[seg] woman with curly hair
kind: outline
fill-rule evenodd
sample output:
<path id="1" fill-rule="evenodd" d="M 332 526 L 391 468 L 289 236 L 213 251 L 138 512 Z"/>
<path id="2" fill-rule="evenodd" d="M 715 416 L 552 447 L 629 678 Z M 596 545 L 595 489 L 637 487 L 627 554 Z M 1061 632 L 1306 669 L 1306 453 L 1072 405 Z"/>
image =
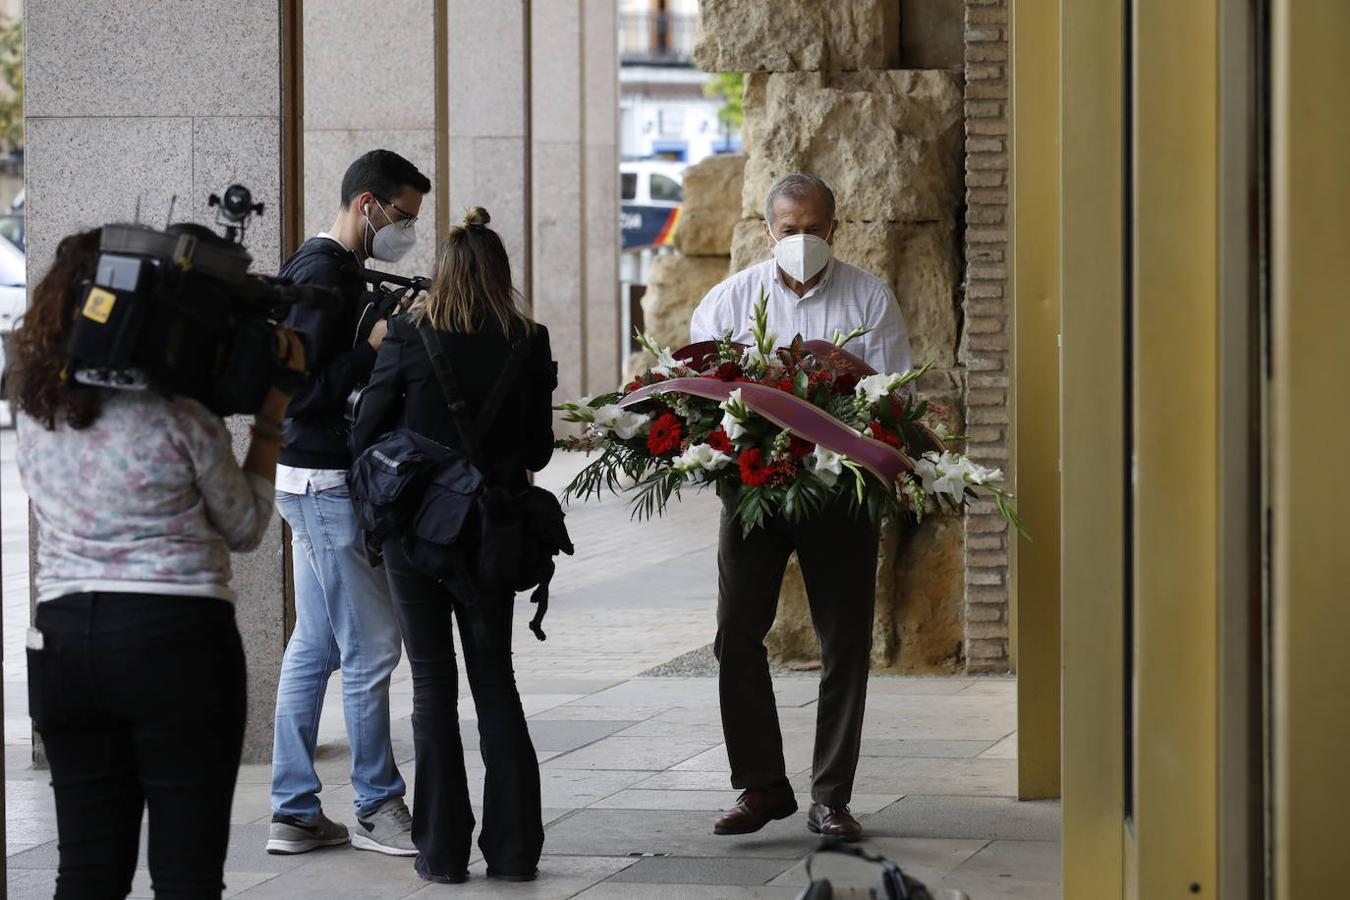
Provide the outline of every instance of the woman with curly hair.
<path id="1" fill-rule="evenodd" d="M 56 897 L 122 897 L 131 890 L 143 810 L 149 808 L 148 864 L 156 896 L 219 897 L 245 717 L 245 660 L 232 604 L 230 552 L 256 548 L 271 521 L 274 473 L 288 397 L 274 388 L 257 413 L 245 462 L 239 466 L 225 422 L 195 400 L 153 391 L 120 391 L 80 384 L 67 372 L 68 345 L 85 286 L 94 278 L 99 254 L 100 230 L 66 236 L 13 337 L 9 386 L 17 414 L 19 472 L 37 522 L 36 613 L 28 644 L 30 713 L 48 757 L 55 796 L 60 853 Z M 293 369 L 304 370 L 303 347 L 294 334 L 279 328 L 278 344 Z"/>

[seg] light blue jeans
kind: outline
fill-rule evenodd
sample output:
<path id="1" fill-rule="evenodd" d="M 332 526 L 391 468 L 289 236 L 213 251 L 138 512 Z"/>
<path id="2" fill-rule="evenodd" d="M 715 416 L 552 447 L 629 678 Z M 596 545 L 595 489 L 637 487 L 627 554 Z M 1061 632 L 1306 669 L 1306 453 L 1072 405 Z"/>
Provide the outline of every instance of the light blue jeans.
<path id="1" fill-rule="evenodd" d="M 277 694 L 271 799 L 274 812 L 313 822 L 322 809 L 318 794 L 322 787 L 314 763 L 320 717 L 329 676 L 341 667 L 345 723 L 352 754 L 351 776 L 357 817 L 366 817 L 391 798 L 404 796 L 407 789 L 393 757 L 390 735 L 389 687 L 391 674 L 401 657 L 401 638 L 385 575 L 368 564 L 346 485 L 303 495 L 276 492 L 277 507 L 293 532 L 296 626 L 284 653 Z"/>

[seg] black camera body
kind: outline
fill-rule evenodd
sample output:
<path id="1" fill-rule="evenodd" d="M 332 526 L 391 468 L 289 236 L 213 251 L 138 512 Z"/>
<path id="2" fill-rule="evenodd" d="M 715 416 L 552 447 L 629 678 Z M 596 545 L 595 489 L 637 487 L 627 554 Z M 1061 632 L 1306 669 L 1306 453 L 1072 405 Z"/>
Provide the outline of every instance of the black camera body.
<path id="1" fill-rule="evenodd" d="M 371 286 L 370 298 L 358 319 L 355 342 L 366 341 L 377 322 L 402 314 L 405 298 L 431 289 L 433 280 L 424 276 L 405 277 L 369 269 L 363 269 L 360 278 Z M 349 434 L 359 415 L 368 384 L 357 384 L 346 400 L 345 419 Z"/>
<path id="2" fill-rule="evenodd" d="M 96 274 L 79 301 L 69 347 L 68 375 L 84 384 L 124 390 L 153 389 L 197 399 L 220 416 L 255 412 L 272 386 L 294 391 L 304 376 L 289 369 L 275 327 L 294 304 L 333 305 L 340 301 L 334 292 L 249 273 L 252 257 L 240 243 L 248 215 L 261 211 L 242 186 L 233 185 L 226 192 L 228 205 L 215 198 L 227 236 L 223 238 L 204 226 L 187 223 L 172 225 L 162 231 L 139 225 L 104 225 Z"/>

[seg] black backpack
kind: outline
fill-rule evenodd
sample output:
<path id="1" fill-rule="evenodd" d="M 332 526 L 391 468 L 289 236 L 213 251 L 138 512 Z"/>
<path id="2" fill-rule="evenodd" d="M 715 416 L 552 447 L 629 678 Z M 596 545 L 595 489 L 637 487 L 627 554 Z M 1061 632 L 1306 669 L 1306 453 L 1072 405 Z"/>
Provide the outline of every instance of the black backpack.
<path id="1" fill-rule="evenodd" d="M 555 570 L 554 555 L 574 552 L 557 497 L 536 485 L 515 493 L 493 484 L 485 476 L 479 446 L 517 377 L 524 349 L 513 347 L 499 377 L 472 422 L 454 371 L 435 331 L 425 324 L 418 329 L 462 442 L 459 450 L 449 449 L 405 428 L 390 433 L 357 457 L 348 477 L 359 523 L 367 533 L 369 546 L 397 533 L 411 565 L 443 583 L 472 606 L 480 600 L 480 585 L 517 592 L 534 589 L 531 600 L 538 607 L 529 627 L 540 641 L 547 639 L 541 625 L 548 607 L 548 587 Z"/>

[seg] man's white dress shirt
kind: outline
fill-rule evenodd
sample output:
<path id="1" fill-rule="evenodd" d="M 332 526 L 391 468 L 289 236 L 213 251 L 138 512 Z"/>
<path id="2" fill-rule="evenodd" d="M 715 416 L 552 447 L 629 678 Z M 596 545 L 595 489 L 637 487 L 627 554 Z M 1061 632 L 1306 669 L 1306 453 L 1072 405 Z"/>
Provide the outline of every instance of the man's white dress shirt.
<path id="1" fill-rule="evenodd" d="M 800 298 L 785 282 L 774 258 L 727 278 L 710 291 L 695 310 L 691 322 L 692 341 L 720 340 L 730 332 L 734 342 L 753 343 L 750 330 L 761 285 L 767 294 L 768 329 L 775 337 L 777 346 L 787 346 L 798 333 L 805 339 L 832 339 L 836 329 L 846 334 L 861 325 L 873 330 L 848 344 L 845 348 L 881 373 L 902 373 L 912 367 L 911 351 L 904 321 L 897 302 L 888 286 L 879 278 L 859 268 L 832 258 L 818 283 Z"/>

